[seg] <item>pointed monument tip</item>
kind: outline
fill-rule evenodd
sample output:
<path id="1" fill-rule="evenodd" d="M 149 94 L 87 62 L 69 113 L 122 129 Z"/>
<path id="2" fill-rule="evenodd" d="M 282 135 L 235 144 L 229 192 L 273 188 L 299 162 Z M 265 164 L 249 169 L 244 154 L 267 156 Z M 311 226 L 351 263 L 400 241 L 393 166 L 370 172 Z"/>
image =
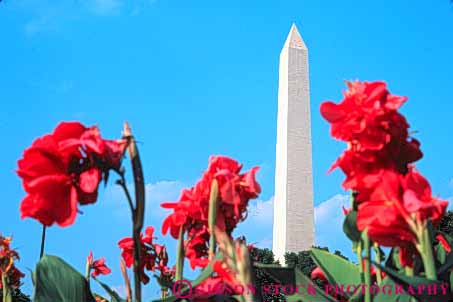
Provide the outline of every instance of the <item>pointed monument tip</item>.
<path id="1" fill-rule="evenodd" d="M 293 23 L 285 43 L 284 47 L 290 48 L 303 49 L 307 50 L 307 47 L 302 38 L 299 32 L 295 23 Z"/>

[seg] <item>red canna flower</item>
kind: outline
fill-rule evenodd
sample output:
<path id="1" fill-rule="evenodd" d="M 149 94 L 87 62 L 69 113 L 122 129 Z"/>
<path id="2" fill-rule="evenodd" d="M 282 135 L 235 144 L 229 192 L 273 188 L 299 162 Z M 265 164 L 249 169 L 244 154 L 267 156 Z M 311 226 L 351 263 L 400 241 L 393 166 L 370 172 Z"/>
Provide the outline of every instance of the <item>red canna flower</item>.
<path id="1" fill-rule="evenodd" d="M 156 269 L 160 271 L 162 275 L 173 276 L 176 270 L 167 268 L 168 256 L 165 246 L 153 243 L 154 235 L 154 229 L 152 226 L 148 226 L 145 230 L 145 236 L 140 233 L 141 249 L 141 279 L 142 283 L 147 284 L 150 278 L 146 275 L 145 270 L 150 271 L 155 271 Z M 132 267 L 134 260 L 134 254 L 133 256 L 134 247 L 133 238 L 127 237 L 119 241 L 118 244 L 122 251 L 121 255 L 127 267 Z"/>
<path id="2" fill-rule="evenodd" d="M 330 169 L 340 167 L 346 175 L 346 179 L 343 184 L 343 188 L 358 191 L 357 188 L 366 189 L 372 186 L 381 169 L 396 170 L 403 174 L 407 173 L 408 164 L 421 158 L 420 143 L 409 136 L 408 130 L 409 126 L 406 120 L 397 110 L 408 98 L 391 95 L 383 82 L 360 82 L 347 82 L 349 90 L 344 94 L 344 98 L 338 105 L 331 102 L 324 102 L 321 106 L 321 112 L 324 118 L 331 123 L 331 132 L 332 136 L 348 143 L 348 148 L 338 159 Z M 357 199 L 357 203 L 367 199 L 366 191 L 361 191 Z"/>
<path id="3" fill-rule="evenodd" d="M 349 90 L 344 93 L 344 99 L 338 104 L 331 102 L 324 102 L 321 106 L 321 115 L 332 124 L 331 132 L 332 136 L 343 141 L 348 141 L 359 140 L 360 148 L 376 150 L 382 149 L 384 145 L 390 141 L 391 137 L 388 126 L 384 121 L 388 122 L 387 118 L 382 121 L 381 117 L 395 113 L 398 108 L 407 100 L 407 97 L 394 96 L 389 93 L 384 82 L 346 82 Z M 381 128 L 375 127 L 378 125 L 384 126 Z"/>
<path id="4" fill-rule="evenodd" d="M 166 202 L 161 204 L 162 207 L 174 210 L 164 221 L 162 227 L 162 232 L 164 235 L 170 232 L 171 236 L 177 240 L 181 226 L 187 234 L 186 247 L 186 256 L 190 261 L 192 268 L 199 267 L 204 267 L 209 263 L 208 254 L 208 244 L 210 236 L 208 228 L 208 217 L 210 193 L 213 180 L 217 181 L 219 189 L 219 196 L 216 221 L 216 225 L 220 230 L 225 231 L 229 234 L 235 229 L 238 223 L 245 219 L 248 203 L 250 199 L 257 198 L 261 190 L 260 186 L 257 182 L 255 176 L 259 168 L 255 167 L 245 173 L 239 174 L 243 166 L 233 159 L 223 156 L 211 156 L 209 160 L 209 164 L 207 169 L 193 188 L 183 190 L 179 199 L 177 202 Z"/>
<path id="5" fill-rule="evenodd" d="M 349 90 L 345 92 L 343 100 L 338 104 L 326 102 L 321 105 L 321 114 L 331 125 L 331 135 L 348 143 L 348 147 L 332 166 L 330 170 L 340 167 L 346 176 L 343 187 L 354 192 L 354 202 L 358 209 L 357 226 L 360 231 L 368 230 L 370 239 L 383 246 L 400 247 L 400 259 L 403 266 L 412 266 L 417 249 L 420 249 L 418 228 L 425 227 L 426 221 L 430 220 L 437 225 L 445 213 L 447 201 L 433 197 L 429 183 L 411 164 L 422 157 L 419 141 L 409 137 L 409 125 L 404 117 L 397 111 L 408 98 L 391 95 L 383 82 L 355 82 L 347 83 Z"/>
<path id="6" fill-rule="evenodd" d="M 370 239 L 384 246 L 400 246 L 404 248 L 417 240 L 416 235 L 411 228 L 411 222 L 414 215 L 421 221 L 431 219 L 434 224 L 439 223 L 445 212 L 448 202 L 432 197 L 430 185 L 425 178 L 412 168 L 409 171 L 405 176 L 393 171 L 383 171 L 379 182 L 371 192 L 368 201 L 361 203 L 358 210 L 357 225 L 360 231 L 367 229 Z"/>
<path id="7" fill-rule="evenodd" d="M 88 265 L 89 263 L 90 270 L 94 270 L 91 274 L 92 277 L 96 277 L 102 274 L 103 275 L 107 275 L 111 273 L 111 269 L 106 266 L 105 262 L 105 258 L 103 257 L 97 260 L 93 261 L 93 254 L 91 250 L 90 253 L 87 259 Z"/>
<path id="8" fill-rule="evenodd" d="M 94 203 L 97 198 L 97 189 L 101 179 L 106 180 L 110 169 L 119 169 L 121 159 L 127 144 L 126 140 L 116 141 L 110 141 L 102 139 L 97 127 L 88 128 L 77 122 L 63 122 L 58 125 L 52 134 L 46 135 L 34 141 L 32 145 L 24 151 L 23 158 L 18 161 L 18 174 L 22 179 L 24 188 L 27 193 L 20 206 L 22 218 L 29 217 L 34 218 L 44 225 L 49 226 L 55 223 L 63 227 L 73 224 L 78 210 L 78 205 Z"/>
<path id="9" fill-rule="evenodd" d="M 190 265 L 192 269 L 199 267 L 203 268 L 207 266 L 210 260 L 208 256 L 209 248 L 208 244 L 210 237 L 207 225 L 198 224 L 188 231 L 188 238 L 185 242 L 185 255 L 189 260 Z"/>
<path id="10" fill-rule="evenodd" d="M 11 249 L 10 245 L 12 238 L 10 237 L 4 237 L 0 234 L 0 276 L 7 276 L 7 283 L 8 287 L 15 289 L 20 287 L 21 283 L 20 279 L 26 276 L 15 266 L 15 261 L 19 260 L 19 254 L 13 249 Z M 2 282 L 0 282 L 0 290 L 2 287 Z"/>

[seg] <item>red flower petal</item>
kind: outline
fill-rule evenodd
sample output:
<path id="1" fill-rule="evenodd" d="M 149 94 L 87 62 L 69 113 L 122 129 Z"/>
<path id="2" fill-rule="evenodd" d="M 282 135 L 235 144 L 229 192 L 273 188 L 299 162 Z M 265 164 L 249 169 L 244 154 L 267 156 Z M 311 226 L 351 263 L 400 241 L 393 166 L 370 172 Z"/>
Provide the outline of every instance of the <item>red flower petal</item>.
<path id="1" fill-rule="evenodd" d="M 438 234 L 436 237 L 436 238 L 440 243 L 443 247 L 446 252 L 449 253 L 451 252 L 451 247 L 447 240 L 445 238 L 442 234 Z"/>
<path id="2" fill-rule="evenodd" d="M 322 103 L 320 108 L 322 116 L 328 121 L 331 123 L 335 123 L 341 120 L 345 117 L 345 113 L 340 106 L 332 102 L 326 102 Z"/>

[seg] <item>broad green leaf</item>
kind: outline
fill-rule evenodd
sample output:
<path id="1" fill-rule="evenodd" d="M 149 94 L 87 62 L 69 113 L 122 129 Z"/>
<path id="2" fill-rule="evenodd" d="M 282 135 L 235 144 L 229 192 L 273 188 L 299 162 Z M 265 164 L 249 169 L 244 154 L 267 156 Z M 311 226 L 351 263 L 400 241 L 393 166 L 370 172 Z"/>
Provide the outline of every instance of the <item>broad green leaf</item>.
<path id="1" fill-rule="evenodd" d="M 316 248 L 312 248 L 311 251 L 312 256 L 316 264 L 321 268 L 325 275 L 331 285 L 341 284 L 348 285 L 358 285 L 363 283 L 361 277 L 359 267 L 355 264 L 343 258 L 325 251 Z M 348 295 L 347 293 L 344 294 Z"/>
<path id="2" fill-rule="evenodd" d="M 285 299 L 289 302 L 293 301 L 314 302 L 332 302 L 337 300 L 327 294 L 319 288 L 306 276 L 297 268 L 291 268 L 275 266 L 273 267 L 261 267 L 271 278 L 275 280 L 277 284 L 281 284 L 288 285 L 293 284 L 295 293 L 293 294 L 285 295 Z"/>
<path id="3" fill-rule="evenodd" d="M 353 210 L 351 210 L 346 216 L 343 225 L 343 231 L 351 241 L 355 242 L 360 240 L 361 238 L 361 233 L 357 228 L 357 211 Z"/>
<path id="4" fill-rule="evenodd" d="M 443 246 L 440 244 L 438 245 L 437 246 L 436 257 L 439 262 L 443 265 L 446 261 L 447 257 L 447 253 Z"/>
<path id="5" fill-rule="evenodd" d="M 378 267 L 380 268 L 388 274 L 388 277 L 392 278 L 395 283 L 402 285 L 407 292 L 422 301 L 453 301 L 453 293 L 448 292 L 444 295 L 441 289 L 447 284 L 442 282 L 438 281 L 431 280 L 424 278 L 416 276 L 407 276 L 387 267 L 374 263 Z M 417 289 L 420 286 L 431 287 L 435 286 L 438 292 L 435 294 L 428 293 L 424 290 L 420 295 Z M 415 287 L 415 290 L 412 294 L 412 292 Z"/>
<path id="6" fill-rule="evenodd" d="M 436 254 L 437 258 L 441 264 L 441 266 L 437 269 L 437 273 L 439 276 L 450 270 L 453 266 L 453 252 L 447 252 L 444 248 L 442 244 L 438 244 L 437 246 L 437 250 Z M 442 232 L 438 233 L 442 234 L 447 241 L 452 248 L 453 246 L 453 237 L 449 235 Z"/>
<path id="7" fill-rule="evenodd" d="M 380 286 L 380 292 L 373 296 L 372 300 L 376 302 L 407 302 L 416 301 L 415 298 L 410 295 L 406 293 L 402 294 L 396 294 L 393 292 L 386 291 L 384 292 L 383 293 L 381 289 L 387 290 L 390 289 L 394 289 L 396 284 L 395 283 L 391 278 L 386 277 L 383 281 L 383 282 Z M 359 300 L 354 300 L 357 301 Z"/>
<path id="8" fill-rule="evenodd" d="M 96 301 L 89 290 L 89 286 L 86 280 L 81 274 L 60 258 L 55 256 L 45 255 L 38 263 L 36 267 L 35 274 L 36 282 L 33 302 L 48 302 L 52 301 L 65 302 L 91 302 Z"/>
<path id="9" fill-rule="evenodd" d="M 109 295 L 111 299 L 111 301 L 109 302 L 126 302 L 126 299 L 121 298 L 117 292 L 112 289 L 106 284 L 98 280 L 98 279 L 94 277 L 91 279 L 94 279 Z"/>
<path id="10" fill-rule="evenodd" d="M 294 302 L 298 301 L 307 302 L 336 302 L 337 300 L 318 287 L 306 276 L 302 273 L 299 269 L 295 268 L 295 283 L 298 288 L 298 292 L 292 295 L 285 296 L 287 302 Z"/>

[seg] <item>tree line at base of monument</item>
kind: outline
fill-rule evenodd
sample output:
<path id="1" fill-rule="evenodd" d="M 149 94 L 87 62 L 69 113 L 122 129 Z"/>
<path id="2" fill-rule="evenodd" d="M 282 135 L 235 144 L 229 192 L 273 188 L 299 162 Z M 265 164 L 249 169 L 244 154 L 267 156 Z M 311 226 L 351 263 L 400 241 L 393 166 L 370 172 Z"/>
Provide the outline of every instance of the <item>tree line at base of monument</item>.
<path id="1" fill-rule="evenodd" d="M 64 302 L 143 302 L 142 287 L 153 280 L 161 287 L 161 296 L 154 301 L 344 301 L 384 302 L 453 301 L 453 261 L 451 227 L 451 213 L 446 213 L 448 202 L 433 196 L 429 182 L 413 165 L 423 156 L 419 141 L 412 137 L 406 119 L 398 111 L 408 98 L 390 94 L 384 82 L 349 82 L 341 103 L 325 102 L 321 105 L 321 114 L 331 125 L 331 136 L 346 142 L 347 148 L 330 169 L 340 168 L 346 176 L 342 188 L 351 191 L 351 207 L 344 210 L 343 230 L 357 256 L 357 263 L 351 262 L 339 252 L 331 253 L 327 249 L 316 248 L 286 257 L 288 267 L 276 264 L 270 251 L 256 249 L 247 243 L 245 237 L 233 238 L 233 232 L 239 223 L 246 219 L 249 202 L 259 196 L 261 188 L 256 179 L 257 166 L 243 172 L 243 165 L 229 157 L 217 155 L 209 158 L 208 165 L 193 187 L 183 189 L 177 201 L 160 203 L 169 211 L 159 230 L 178 242 L 174 258 L 170 259 L 167 248 L 158 242 L 154 226 L 144 226 L 145 206 L 145 181 L 138 147 L 129 125 L 125 123 L 122 136 L 114 140 L 103 139 L 97 126 L 87 127 L 78 122 L 62 122 L 50 133 L 38 138 L 26 149 L 18 163 L 17 173 L 22 181 L 25 195 L 19 206 L 21 217 L 35 219 L 43 228 L 38 262 L 31 276 L 34 287 L 33 302 L 59 301 Z M 119 272 L 124 281 L 125 298 L 99 279 L 104 275 L 111 274 L 110 262 L 102 257 L 95 259 L 92 252 L 86 256 L 86 270 L 81 274 L 61 258 L 45 253 L 46 229 L 54 225 L 69 227 L 75 223 L 82 206 L 97 203 L 99 185 L 113 180 L 122 189 L 131 214 L 131 236 L 121 239 L 115 244 L 121 256 Z M 12 238 L 0 235 L 0 269 L 2 302 L 16 302 L 24 274 L 18 269 L 19 253 L 11 247 Z M 238 290 L 250 284 L 252 288 L 270 283 L 309 289 L 309 292 L 280 292 L 272 295 Z M 327 291 L 329 285 L 342 285 L 365 288 L 384 287 L 403 289 L 390 294 L 368 290 L 358 291 Z M 200 274 L 193 280 L 184 278 L 188 266 Z M 129 160 L 132 183 L 127 182 L 125 163 L 126 153 Z M 106 292 L 102 295 L 92 292 L 94 281 Z M 448 290 L 440 292 L 430 291 L 434 287 Z M 390 249 L 384 254 L 383 246 Z M 420 291 L 411 290 L 415 285 Z"/>

